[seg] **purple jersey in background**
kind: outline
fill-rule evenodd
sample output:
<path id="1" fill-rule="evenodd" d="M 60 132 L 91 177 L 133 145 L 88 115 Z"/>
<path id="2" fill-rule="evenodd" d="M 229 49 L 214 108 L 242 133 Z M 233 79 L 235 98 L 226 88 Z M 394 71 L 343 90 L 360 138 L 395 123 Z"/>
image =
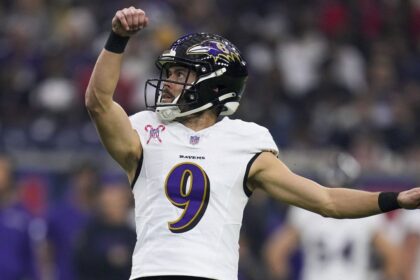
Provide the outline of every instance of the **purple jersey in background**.
<path id="1" fill-rule="evenodd" d="M 0 278 L 3 280 L 15 280 L 22 279 L 35 280 L 40 279 L 38 272 L 36 269 L 37 265 L 35 258 L 34 247 L 34 242 L 31 238 L 30 232 L 31 216 L 21 204 L 16 203 L 0 209 Z"/>
<path id="2" fill-rule="evenodd" d="M 53 255 L 53 259 L 55 263 L 54 272 L 54 279 L 61 280 L 72 280 L 77 279 L 74 266 L 74 251 L 75 245 L 80 234 L 84 229 L 90 219 L 90 214 L 82 210 L 73 203 L 70 198 L 67 198 L 57 204 L 49 210 L 47 225 L 47 238 L 52 248 Z"/>

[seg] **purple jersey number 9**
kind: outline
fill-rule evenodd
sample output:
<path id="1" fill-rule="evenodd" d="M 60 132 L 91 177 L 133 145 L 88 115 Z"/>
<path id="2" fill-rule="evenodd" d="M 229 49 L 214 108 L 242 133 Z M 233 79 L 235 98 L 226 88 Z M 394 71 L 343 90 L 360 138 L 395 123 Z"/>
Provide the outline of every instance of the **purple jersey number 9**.
<path id="1" fill-rule="evenodd" d="M 174 221 L 168 222 L 169 230 L 174 233 L 180 233 L 188 231 L 195 227 L 205 213 L 209 201 L 210 191 L 210 181 L 205 171 L 197 164 L 189 162 L 185 162 L 177 165 L 170 171 L 166 178 L 165 187 L 166 196 L 173 205 L 184 210 L 178 219 Z"/>

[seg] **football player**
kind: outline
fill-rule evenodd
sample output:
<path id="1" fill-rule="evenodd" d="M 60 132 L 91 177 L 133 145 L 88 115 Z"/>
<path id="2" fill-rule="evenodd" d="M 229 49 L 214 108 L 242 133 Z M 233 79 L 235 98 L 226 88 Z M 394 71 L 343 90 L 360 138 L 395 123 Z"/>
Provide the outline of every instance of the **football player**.
<path id="1" fill-rule="evenodd" d="M 382 226 L 386 219 L 384 215 L 378 215 L 360 219 L 326 219 L 312 212 L 296 207 L 290 207 L 285 224 L 281 225 L 278 229 L 268 240 L 265 245 L 265 256 L 266 262 L 273 279 L 297 279 L 294 274 L 302 274 L 299 279 L 306 280 L 318 279 L 327 280 L 337 279 L 344 280 L 377 279 L 400 279 L 402 274 L 399 263 L 401 256 L 399 246 L 395 246 L 384 232 Z M 356 188 L 360 172 L 360 166 L 351 155 L 344 153 L 333 153 L 327 162 L 326 168 L 321 168 L 319 178 L 325 184 L 334 186 L 339 185 Z M 298 248 L 302 252 L 303 263 L 299 270 L 294 271 L 291 261 Z M 371 263 L 373 247 L 383 262 L 381 269 L 373 269 Z M 375 274 L 383 274 L 377 278 Z"/>
<path id="2" fill-rule="evenodd" d="M 238 242 L 243 210 L 249 197 L 254 189 L 261 188 L 274 198 L 329 217 L 342 218 L 356 218 L 377 214 L 397 208 L 417 208 L 420 202 L 420 188 L 397 193 L 374 193 L 338 188 L 327 188 L 291 172 L 277 156 L 278 150 L 268 130 L 256 124 L 223 117 L 234 114 L 242 97 L 247 78 L 247 65 L 239 51 L 231 42 L 220 36 L 204 33 L 187 34 L 176 41 L 157 59 L 156 64 L 160 71 L 160 78 L 147 81 L 147 88 L 155 89 L 155 99 L 146 103 L 153 111 L 144 111 L 128 117 L 123 108 L 113 101 L 113 94 L 118 81 L 125 47 L 130 37 L 147 26 L 149 19 L 143 10 L 131 7 L 117 11 L 112 21 L 112 30 L 106 44 L 97 61 L 86 92 L 86 105 L 106 149 L 125 171 L 132 186 L 135 200 L 135 215 L 138 237 L 134 251 L 131 279 L 210 279 L 231 280 L 237 278 L 238 256 Z"/>

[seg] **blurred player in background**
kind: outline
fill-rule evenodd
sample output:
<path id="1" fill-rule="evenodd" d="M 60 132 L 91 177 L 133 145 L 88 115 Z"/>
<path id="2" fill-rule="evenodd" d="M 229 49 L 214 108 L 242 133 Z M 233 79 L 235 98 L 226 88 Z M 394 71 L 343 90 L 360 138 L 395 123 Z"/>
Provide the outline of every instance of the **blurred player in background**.
<path id="1" fill-rule="evenodd" d="M 77 278 L 74 261 L 74 248 L 81 233 L 92 218 L 92 213 L 95 205 L 94 204 L 98 191 L 99 175 L 97 170 L 94 165 L 88 162 L 84 162 L 74 167 L 70 175 L 68 188 L 62 197 L 48 209 L 47 218 L 47 254 L 49 261 L 48 266 L 51 274 L 54 279 L 61 280 L 72 280 Z"/>
<path id="2" fill-rule="evenodd" d="M 402 213 L 402 218 L 404 222 L 405 228 L 404 230 L 406 234 L 404 239 L 403 246 L 403 260 L 404 276 L 403 280 L 415 280 L 420 279 L 420 221 L 419 217 L 409 212 L 405 213 L 406 212 Z"/>
<path id="3" fill-rule="evenodd" d="M 86 228 L 81 235 L 76 246 L 77 248 L 75 257 L 79 280 L 88 280 L 93 279 L 112 280 L 129 279 L 131 268 L 131 259 L 132 253 L 136 240 L 136 232 L 128 222 L 129 213 L 132 199 L 129 190 L 126 185 L 118 182 L 110 182 L 102 186 L 97 198 L 97 211 L 94 219 L 90 221 Z"/>
<path id="4" fill-rule="evenodd" d="M 411 209 L 420 207 L 420 188 L 397 193 L 376 193 L 340 188 L 327 188 L 293 173 L 277 158 L 278 150 L 268 130 L 253 123 L 218 117 L 232 115 L 238 107 L 247 81 L 247 65 L 237 48 L 222 36 L 204 33 L 188 34 L 178 39 L 157 60 L 156 64 L 160 72 L 160 77 L 146 81 L 146 88 L 152 88 L 156 95 L 145 103 L 154 111 L 139 112 L 129 118 L 126 113 L 112 98 L 119 78 L 124 50 L 130 37 L 147 26 L 149 20 L 143 10 L 132 7 L 117 11 L 112 21 L 112 32 L 97 61 L 86 92 L 86 105 L 103 143 L 109 153 L 125 171 L 132 186 L 135 200 L 135 215 L 137 231 L 137 242 L 133 255 L 133 265 L 130 279 L 213 279 L 228 280 L 237 279 L 238 267 L 238 241 L 244 208 L 253 190 L 260 188 L 276 199 L 326 216 L 338 218 L 358 218 L 377 214 L 401 207 Z"/>
<path id="5" fill-rule="evenodd" d="M 339 220 L 335 219 L 327 219 L 308 211 L 295 207 L 290 207 L 287 220 L 269 240 L 266 245 L 266 260 L 273 279 L 292 279 L 290 259 L 299 247 L 303 255 L 303 264 L 300 279 L 305 280 L 319 279 L 326 280 L 339 279 L 343 280 L 378 279 L 400 279 L 402 275 L 399 264 L 400 258 L 399 247 L 395 247 L 382 232 L 383 216 L 372 216 L 367 218 Z M 360 167 L 353 157 L 343 152 L 333 156 L 328 170 L 323 170 L 321 175 L 325 184 L 333 186 L 338 185 L 353 187 L 360 172 Z M 383 263 L 383 273 L 378 276 L 371 267 L 372 259 L 372 244 Z"/>
<path id="6" fill-rule="evenodd" d="M 0 154 L 0 279 L 4 280 L 27 279 L 35 280 L 39 279 L 39 273 L 37 269 L 38 264 L 36 260 L 35 242 L 31 236 L 31 217 L 29 213 L 19 201 L 14 180 L 14 171 L 11 160 L 5 155 Z"/>

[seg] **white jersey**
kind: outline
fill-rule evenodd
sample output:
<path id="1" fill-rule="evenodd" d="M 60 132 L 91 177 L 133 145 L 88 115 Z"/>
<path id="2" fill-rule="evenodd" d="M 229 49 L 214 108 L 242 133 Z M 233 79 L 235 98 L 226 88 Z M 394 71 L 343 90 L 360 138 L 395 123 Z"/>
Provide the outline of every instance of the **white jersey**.
<path id="1" fill-rule="evenodd" d="M 256 124 L 225 118 L 208 128 L 196 132 L 177 122 L 162 122 L 154 112 L 146 111 L 135 114 L 130 118 L 133 128 L 138 132 L 143 149 L 143 157 L 139 164 L 141 168 L 133 187 L 135 202 L 135 211 L 137 242 L 133 255 L 132 280 L 138 277 L 164 275 L 182 275 L 202 277 L 221 280 L 237 279 L 239 252 L 239 235 L 244 208 L 248 200 L 248 190 L 243 187 L 254 155 L 264 151 L 270 151 L 277 154 L 277 148 L 268 130 Z"/>
<path id="2" fill-rule="evenodd" d="M 302 280 L 316 280 L 320 279 L 325 280 L 352 280 L 371 279 L 369 267 L 371 242 L 375 233 L 379 231 L 381 216 L 376 216 L 360 219 L 347 219 L 341 220 L 329 218 L 325 218 L 317 214 L 295 207 L 291 207 L 288 216 L 288 220 L 291 225 L 299 231 L 302 251 L 304 256 L 304 262 L 302 274 Z"/>
<path id="3" fill-rule="evenodd" d="M 420 218 L 418 210 L 409 211 L 399 210 L 401 217 L 402 222 L 404 225 L 399 229 L 406 234 L 414 234 L 420 236 Z M 410 279 L 420 279 L 420 247 L 418 247 L 417 252 L 415 256 L 413 273 Z"/>

